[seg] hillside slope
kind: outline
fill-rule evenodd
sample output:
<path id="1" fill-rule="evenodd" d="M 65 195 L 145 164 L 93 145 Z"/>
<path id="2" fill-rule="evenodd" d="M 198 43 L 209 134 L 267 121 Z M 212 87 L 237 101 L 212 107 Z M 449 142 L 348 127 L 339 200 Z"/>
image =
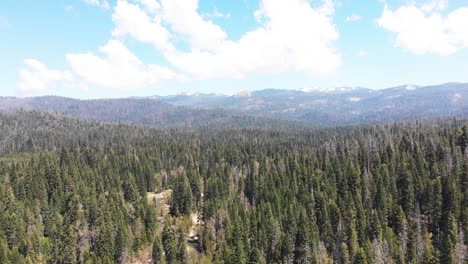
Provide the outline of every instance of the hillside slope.
<path id="1" fill-rule="evenodd" d="M 277 90 L 271 89 L 249 92 L 242 92 L 233 96 L 197 94 L 190 95 L 182 94 L 177 96 L 157 97 L 157 99 L 173 104 L 210 109 L 215 108 L 221 108 L 227 110 L 291 120 L 298 120 L 313 124 L 328 125 L 338 125 L 371 123 L 395 120 L 411 120 L 415 119 L 439 117 L 451 115 L 464 116 L 468 113 L 468 84 L 462 83 L 447 83 L 440 85 L 422 87 L 408 85 L 380 90 L 374 90 L 363 88 L 306 89 L 300 90 Z"/>
<path id="2" fill-rule="evenodd" d="M 198 128 L 203 128 L 215 126 L 221 128 L 261 127 L 278 126 L 282 127 L 297 126 L 304 126 L 296 122 L 277 121 L 271 118 L 240 113 L 231 112 L 219 109 L 204 109 L 192 108 L 181 106 L 176 106 L 160 101 L 152 99 L 138 99 L 134 98 L 120 99 L 78 100 L 69 98 L 54 96 L 46 96 L 44 97 L 16 98 L 12 97 L 0 97 L 0 111 L 10 111 L 19 109 L 30 110 L 51 110 L 89 120 L 112 122 L 119 122 L 132 123 L 164 128 L 169 127 Z"/>

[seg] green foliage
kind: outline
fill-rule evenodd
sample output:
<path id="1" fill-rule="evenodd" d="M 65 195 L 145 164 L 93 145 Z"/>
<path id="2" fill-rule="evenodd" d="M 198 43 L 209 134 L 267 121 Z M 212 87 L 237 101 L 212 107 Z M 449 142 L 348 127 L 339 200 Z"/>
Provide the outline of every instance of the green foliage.
<path id="1" fill-rule="evenodd" d="M 153 244 L 152 251 L 152 259 L 155 264 L 157 264 L 161 262 L 163 254 L 163 251 L 161 241 L 159 237 L 157 237 L 154 242 Z"/>
<path id="2" fill-rule="evenodd" d="M 179 227 L 195 211 L 202 218 L 197 229 L 200 248 L 194 248 L 206 263 L 373 263 L 377 258 L 383 263 L 453 263 L 461 258 L 459 249 L 466 246 L 468 195 L 466 191 L 468 170 L 467 159 L 463 152 L 467 122 L 454 119 L 449 120 L 396 123 L 365 127 L 317 129 L 240 129 L 195 131 L 171 129 L 160 129 L 82 121 L 40 112 L 0 115 L 0 263 L 119 263 L 127 261 L 142 248 L 152 244 L 152 259 L 158 263 L 191 263 L 193 254 L 186 251 L 187 234 Z M 148 202 L 147 192 L 171 189 L 170 216 L 161 217 L 153 202 Z"/>
<path id="3" fill-rule="evenodd" d="M 170 225 L 166 224 L 164 227 L 162 234 L 162 243 L 165 255 L 166 263 L 168 264 L 172 264 L 177 262 L 177 254 L 178 254 L 176 238 L 174 230 Z"/>
<path id="4" fill-rule="evenodd" d="M 175 216 L 185 215 L 189 215 L 191 212 L 193 197 L 190 183 L 186 175 L 182 174 L 182 175 L 178 176 L 175 180 L 173 191 L 173 196 L 171 205 L 170 209 L 170 213 Z"/>

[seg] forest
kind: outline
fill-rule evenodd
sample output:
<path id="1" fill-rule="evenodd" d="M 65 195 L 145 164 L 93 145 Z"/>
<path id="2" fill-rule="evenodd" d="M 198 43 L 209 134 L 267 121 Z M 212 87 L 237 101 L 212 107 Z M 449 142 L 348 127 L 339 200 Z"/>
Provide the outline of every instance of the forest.
<path id="1" fill-rule="evenodd" d="M 83 120 L 48 111 L 16 111 L 0 115 L 0 263 L 99 263 L 162 263 L 172 264 L 199 263 L 252 264 L 257 263 L 326 263 L 349 264 L 382 263 L 465 264 L 468 260 L 468 120 L 457 118 L 393 122 L 375 125 L 322 128 L 276 126 L 256 127 L 214 126 L 201 129 L 161 128 Z"/>

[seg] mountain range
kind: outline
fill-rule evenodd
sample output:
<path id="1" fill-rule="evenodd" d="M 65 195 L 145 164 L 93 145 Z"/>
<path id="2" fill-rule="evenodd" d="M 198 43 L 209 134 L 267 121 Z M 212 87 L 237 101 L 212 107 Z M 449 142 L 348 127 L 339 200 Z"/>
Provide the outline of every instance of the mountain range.
<path id="1" fill-rule="evenodd" d="M 136 97 L 119 99 L 80 100 L 55 96 L 19 98 L 13 97 L 0 97 L 0 111 L 10 111 L 20 109 L 38 109 L 51 110 L 89 120 L 116 122 L 128 122 L 159 127 L 210 127 L 214 125 L 222 127 L 306 126 L 326 126 L 375 123 L 396 120 L 408 120 L 449 116 L 468 116 L 468 83 L 447 83 L 442 85 L 426 86 L 405 85 L 381 90 L 375 90 L 364 88 L 349 88 L 286 90 L 269 89 L 254 91 L 246 91 L 230 96 L 219 94 L 206 94 L 190 92 L 169 96 Z"/>
<path id="2" fill-rule="evenodd" d="M 182 94 L 174 96 L 158 97 L 153 98 L 176 105 L 212 109 L 216 108 L 250 114 L 261 115 L 288 120 L 296 120 L 315 125 L 332 125 L 357 124 L 396 120 L 404 120 L 445 116 L 452 115 L 465 115 L 468 111 L 468 83 L 447 83 L 446 84 L 422 87 L 413 85 L 407 85 L 379 90 L 375 90 L 364 88 L 348 88 L 285 90 L 277 90 L 271 89 L 249 92 L 243 92 L 233 96 L 210 94 Z"/>

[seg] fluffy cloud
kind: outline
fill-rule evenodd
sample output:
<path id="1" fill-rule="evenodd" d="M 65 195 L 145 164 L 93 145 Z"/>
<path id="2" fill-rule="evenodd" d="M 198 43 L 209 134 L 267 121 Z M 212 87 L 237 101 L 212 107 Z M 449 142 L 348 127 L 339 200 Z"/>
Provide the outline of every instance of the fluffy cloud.
<path id="1" fill-rule="evenodd" d="M 210 50 L 214 49 L 223 43 L 227 35 L 218 25 L 216 25 L 211 21 L 204 20 L 197 11 L 198 9 L 198 0 L 161 0 L 164 21 L 170 25 L 172 30 L 180 36 L 184 40 L 190 43 L 193 49 L 206 49 Z"/>
<path id="2" fill-rule="evenodd" d="M 346 22 L 354 22 L 360 20 L 362 17 L 361 16 L 356 14 L 352 14 L 352 15 L 346 18 Z"/>
<path id="3" fill-rule="evenodd" d="M 20 77 L 20 81 L 17 86 L 17 91 L 22 92 L 37 92 L 44 91 L 48 90 L 53 82 L 58 81 L 73 81 L 73 77 L 71 73 L 67 71 L 52 70 L 47 68 L 44 64 L 37 60 L 31 59 L 26 59 L 24 63 L 30 67 L 27 69 L 22 69 L 19 71 Z"/>
<path id="4" fill-rule="evenodd" d="M 452 54 L 461 49 L 468 47 L 468 8 L 463 7 L 453 11 L 445 15 L 441 12 L 447 7 L 447 1 L 442 1 L 433 1 L 421 6 L 410 5 L 401 7 L 394 11 L 385 6 L 382 16 L 378 20 L 378 24 L 383 28 L 389 31 L 396 33 L 395 45 L 408 50 L 419 55 L 429 53 L 438 54 L 444 56 Z"/>
<path id="5" fill-rule="evenodd" d="M 156 3 L 160 6 L 154 16 L 150 17 L 151 13 L 145 12 L 137 5 L 121 0 L 118 3 L 113 17 L 116 25 L 114 32 L 115 36 L 129 35 L 139 41 L 154 44 L 165 56 L 168 61 L 180 70 L 201 79 L 228 77 L 240 78 L 249 73 L 277 73 L 290 70 L 306 71 L 313 76 L 321 76 L 333 73 L 340 64 L 340 57 L 332 45 L 339 36 L 331 18 L 334 11 L 333 2 L 329 0 L 324 0 L 322 5 L 318 7 L 312 7 L 308 0 L 262 0 L 259 10 L 254 13 L 260 24 L 257 29 L 247 32 L 237 41 L 228 40 L 227 35 L 220 27 L 209 20 L 205 20 L 202 15 L 198 13 L 198 0 L 162 0 Z M 173 39 L 186 41 L 190 46 L 190 51 L 186 52 L 171 48 L 160 48 L 165 46 L 174 47 L 170 44 Z"/>
<path id="6" fill-rule="evenodd" d="M 115 24 L 115 28 L 112 33 L 112 35 L 118 37 L 129 36 L 141 42 L 152 44 L 160 51 L 169 51 L 174 50 L 173 45 L 169 43 L 170 34 L 167 29 L 162 26 L 160 17 L 159 16 L 153 19 L 138 6 L 139 5 L 129 3 L 125 1 L 118 1 L 117 5 L 114 10 L 112 17 Z M 146 0 L 139 0 L 145 5 L 147 10 L 156 13 L 160 7 L 156 1 Z"/>
<path id="7" fill-rule="evenodd" d="M 213 12 L 208 14 L 204 14 L 204 17 L 211 18 L 226 18 L 226 19 L 230 18 L 231 15 L 229 13 L 225 14 L 224 14 L 220 12 L 219 11 L 216 7 L 216 5 L 213 9 Z"/>
<path id="8" fill-rule="evenodd" d="M 109 2 L 106 0 L 81 0 L 88 4 L 100 7 L 104 9 L 109 9 L 110 7 Z"/>
<path id="9" fill-rule="evenodd" d="M 133 0 L 136 2 L 140 3 L 144 5 L 147 12 L 151 14 L 155 14 L 159 11 L 160 11 L 161 6 L 158 1 L 152 0 Z M 117 3 L 120 4 L 122 3 Z"/>
<path id="10" fill-rule="evenodd" d="M 107 56 L 105 58 L 99 57 L 91 53 L 69 54 L 66 57 L 68 62 L 75 73 L 83 78 L 88 82 L 95 85 L 113 89 L 126 90 L 142 88 L 148 85 L 154 84 L 164 79 L 173 79 L 180 78 L 178 75 L 166 68 L 154 65 L 145 65 L 119 41 L 115 40 L 111 40 L 105 46 L 100 47 L 100 51 Z"/>
<path id="11" fill-rule="evenodd" d="M 178 37 L 183 41 L 189 42 L 194 48 L 203 49 L 207 49 L 215 47 L 221 44 L 227 36 L 225 32 L 218 26 L 209 21 L 204 20 L 197 12 L 198 6 L 198 0 L 162 0 L 160 3 L 154 0 L 135 0 L 144 6 L 144 11 L 137 5 L 123 0 L 119 0 L 115 8 L 115 11 L 112 17 L 116 26 L 113 32 L 113 36 L 120 37 L 125 36 L 129 36 L 139 41 L 152 44 L 160 51 L 173 51 L 174 47 L 170 42 L 171 37 L 175 38 Z M 163 22 L 169 25 L 171 30 L 175 33 L 172 37 L 168 29 L 162 25 Z"/>
<path id="12" fill-rule="evenodd" d="M 199 14 L 198 9 L 198 0 L 131 0 L 118 0 L 112 16 L 115 26 L 112 35 L 118 38 L 129 37 L 143 43 L 151 44 L 166 58 L 167 62 L 182 72 L 199 79 L 220 78 L 224 77 L 241 78 L 250 73 L 278 73 L 286 71 L 304 71 L 313 76 L 321 76 L 333 73 L 340 64 L 340 55 L 333 47 L 333 43 L 339 36 L 331 17 L 334 12 L 334 6 L 332 0 L 322 0 L 320 5 L 312 5 L 309 0 L 262 0 L 259 9 L 254 14 L 259 24 L 257 28 L 246 33 L 237 40 L 229 40 L 226 31 L 209 19 L 215 16 L 208 14 Z M 67 62 L 76 76 L 80 76 L 87 84 L 121 90 L 142 88 L 165 79 L 185 80 L 185 78 L 165 67 L 144 64 L 120 40 L 110 40 L 107 44 L 99 48 L 101 55 L 92 53 L 78 53 L 66 55 Z M 87 89 L 86 85 L 74 83 L 71 72 L 50 70 L 39 62 L 32 60 L 26 62 L 32 69 L 21 69 L 21 81 L 18 85 L 18 91 L 44 91 L 52 81 L 69 81 L 64 87 Z M 82 0 L 90 4 L 105 8 L 106 0 Z M 177 45 L 183 42 L 189 45 L 189 50 L 179 50 Z M 219 12 L 214 13 L 219 16 Z"/>
<path id="13" fill-rule="evenodd" d="M 442 11 L 446 9 L 448 5 L 448 0 L 433 0 L 427 2 L 421 6 L 421 9 L 426 12 L 437 11 Z"/>

